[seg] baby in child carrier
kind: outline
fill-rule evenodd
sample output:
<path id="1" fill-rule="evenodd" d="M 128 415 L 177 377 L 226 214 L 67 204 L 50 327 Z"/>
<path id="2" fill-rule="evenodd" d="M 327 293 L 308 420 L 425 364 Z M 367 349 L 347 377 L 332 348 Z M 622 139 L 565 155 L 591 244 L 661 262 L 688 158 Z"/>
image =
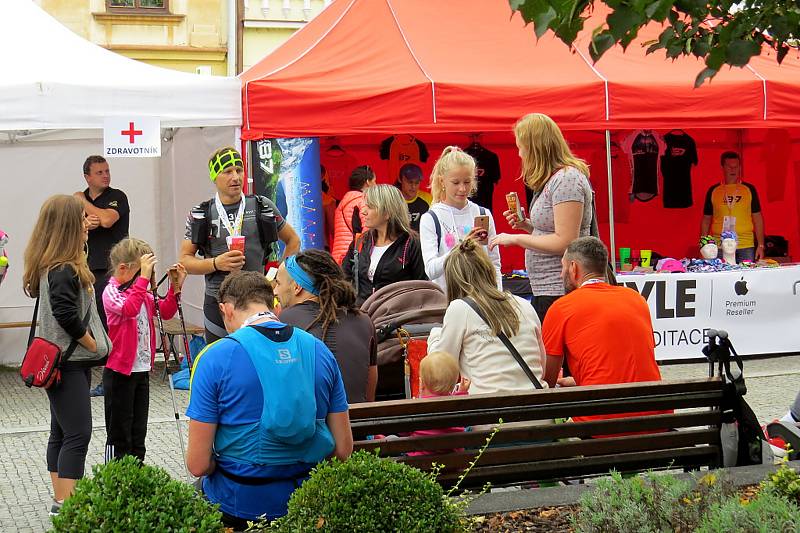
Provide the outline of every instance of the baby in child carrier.
<path id="1" fill-rule="evenodd" d="M 467 395 L 470 382 L 467 378 L 460 378 L 458 365 L 455 358 L 446 352 L 436 351 L 429 354 L 421 360 L 419 369 L 420 377 L 420 398 L 429 398 L 445 396 Z M 414 431 L 409 436 L 430 436 L 465 431 L 465 427 L 451 427 L 447 428 Z M 445 453 L 449 451 L 461 451 L 457 449 L 451 450 L 421 451 L 407 453 L 411 456 L 430 455 L 434 453 Z"/>

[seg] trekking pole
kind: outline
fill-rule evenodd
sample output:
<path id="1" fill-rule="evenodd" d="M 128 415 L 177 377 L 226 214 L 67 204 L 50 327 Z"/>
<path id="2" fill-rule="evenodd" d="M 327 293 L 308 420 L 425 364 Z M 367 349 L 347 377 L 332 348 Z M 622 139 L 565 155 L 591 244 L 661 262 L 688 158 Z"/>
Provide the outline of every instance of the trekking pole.
<path id="1" fill-rule="evenodd" d="M 163 321 L 160 310 L 158 290 L 157 291 L 158 284 L 152 283 L 152 291 L 154 299 L 154 307 L 162 345 L 165 357 L 165 374 L 168 379 L 177 431 L 182 454 L 183 464 L 184 470 L 187 476 L 187 480 L 193 480 L 186 464 L 186 454 L 182 436 L 182 431 L 180 425 L 180 420 L 172 377 L 168 370 L 169 356 L 167 345 L 167 336 L 164 330 Z"/>
<path id="2" fill-rule="evenodd" d="M 186 460 L 186 452 L 182 436 L 182 432 L 180 424 L 180 419 L 176 399 L 174 385 L 172 379 L 172 375 L 169 375 L 169 385 L 175 418 L 177 431 L 182 454 L 184 471 L 187 477 L 187 480 L 191 482 L 193 478 L 188 469 L 188 466 Z"/>
<path id="3" fill-rule="evenodd" d="M 185 322 L 181 298 L 181 292 L 175 292 L 175 285 L 174 281 L 177 277 L 177 270 L 171 268 L 168 273 L 170 276 L 170 281 L 175 295 L 179 318 L 183 339 L 185 352 L 190 373 L 191 373 L 192 359 Z"/>

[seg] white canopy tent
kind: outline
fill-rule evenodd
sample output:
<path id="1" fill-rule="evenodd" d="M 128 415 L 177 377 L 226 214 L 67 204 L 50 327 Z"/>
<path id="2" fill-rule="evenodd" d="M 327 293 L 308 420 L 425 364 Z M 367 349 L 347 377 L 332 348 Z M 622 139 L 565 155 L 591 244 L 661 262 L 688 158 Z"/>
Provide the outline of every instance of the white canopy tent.
<path id="1" fill-rule="evenodd" d="M 6 73 L 0 81 L 0 165 L 3 170 L 3 187 L 0 196 L 0 228 L 11 237 L 7 250 L 12 267 L 0 289 L 0 324 L 30 321 L 34 301 L 22 294 L 23 253 L 42 202 L 49 196 L 60 193 L 70 194 L 86 187 L 81 168 L 87 155 L 103 153 L 102 127 L 105 117 L 158 117 L 162 127 L 162 157 L 158 159 L 109 159 L 113 186 L 126 192 L 131 207 L 130 234 L 144 239 L 153 245 L 162 266 L 175 262 L 186 216 L 191 206 L 213 195 L 213 186 L 207 178 L 206 157 L 217 147 L 236 142 L 235 130 L 241 123 L 240 82 L 237 78 L 205 77 L 158 68 L 125 58 L 82 39 L 41 10 L 30 0 L 3 0 L 0 4 L 0 47 L 6 51 L 0 59 L 0 69 Z M 21 359 L 27 337 L 27 328 L 0 329 L 0 364 L 17 364 Z M 188 321 L 202 324 L 202 278 L 192 275 L 183 300 Z"/>

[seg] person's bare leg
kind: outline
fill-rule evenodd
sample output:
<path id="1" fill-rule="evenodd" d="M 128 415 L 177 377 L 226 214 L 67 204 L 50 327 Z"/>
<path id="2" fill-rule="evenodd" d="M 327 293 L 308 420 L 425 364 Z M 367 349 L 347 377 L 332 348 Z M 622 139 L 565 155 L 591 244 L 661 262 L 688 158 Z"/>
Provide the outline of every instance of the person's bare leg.
<path id="1" fill-rule="evenodd" d="M 53 494 L 54 500 L 58 501 L 62 501 L 63 497 L 60 493 L 60 489 L 59 478 L 57 472 L 50 472 L 51 482 L 53 489 Z"/>
<path id="2" fill-rule="evenodd" d="M 58 502 L 62 502 L 74 492 L 76 481 L 75 479 L 59 478 L 57 473 L 51 473 L 51 480 L 53 485 L 54 495 L 54 499 Z"/>

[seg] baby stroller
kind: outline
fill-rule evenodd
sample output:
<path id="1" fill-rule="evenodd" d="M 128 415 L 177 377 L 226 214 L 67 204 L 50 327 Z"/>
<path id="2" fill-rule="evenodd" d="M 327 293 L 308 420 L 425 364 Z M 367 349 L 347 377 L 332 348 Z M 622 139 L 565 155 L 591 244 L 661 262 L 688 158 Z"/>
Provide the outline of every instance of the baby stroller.
<path id="1" fill-rule="evenodd" d="M 404 281 L 385 286 L 374 293 L 361 305 L 361 310 L 369 316 L 375 326 L 378 345 L 377 360 L 379 375 L 376 394 L 376 400 L 384 400 L 410 398 L 412 389 L 416 389 L 415 380 L 411 379 L 410 359 L 418 365 L 419 359 L 425 355 L 427 344 L 427 338 L 432 328 L 441 325 L 448 304 L 445 294 L 439 286 L 430 281 Z"/>

